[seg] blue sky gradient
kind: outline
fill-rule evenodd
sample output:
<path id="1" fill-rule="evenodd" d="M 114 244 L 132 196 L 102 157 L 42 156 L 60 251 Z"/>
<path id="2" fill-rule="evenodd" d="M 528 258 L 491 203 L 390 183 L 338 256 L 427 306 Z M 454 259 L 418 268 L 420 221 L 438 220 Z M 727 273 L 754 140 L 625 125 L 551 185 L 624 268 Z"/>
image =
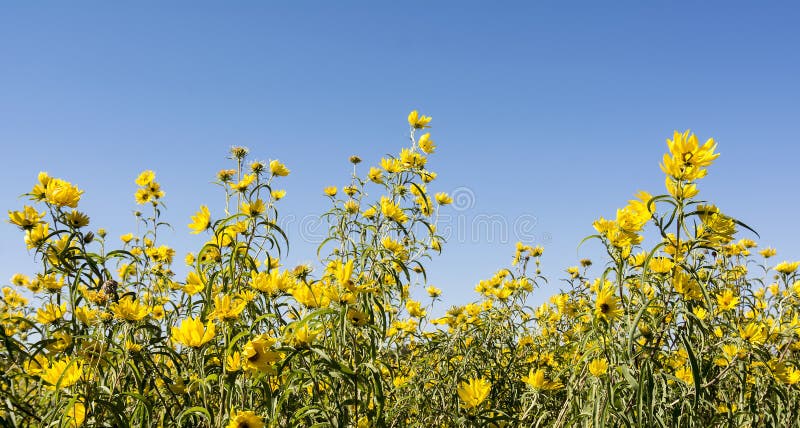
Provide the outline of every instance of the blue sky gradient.
<path id="1" fill-rule="evenodd" d="M 19 209 L 39 170 L 70 180 L 86 191 L 80 206 L 91 216 L 93 228 L 106 227 L 112 238 L 134 230 L 134 179 L 143 169 L 154 169 L 167 194 L 167 219 L 176 229 L 163 235 L 181 254 L 200 247 L 203 238 L 188 235 L 188 218 L 203 203 L 220 214 L 223 194 L 210 183 L 232 145 L 249 146 L 253 159 L 281 159 L 293 172 L 281 182 L 288 193 L 281 213 L 297 219 L 286 227 L 293 243 L 286 265 L 315 260 L 316 245 L 299 226 L 330 206 L 321 188 L 348 184 L 350 154 L 359 154 L 367 167 L 407 143 L 406 113 L 415 108 L 433 116 L 432 136 L 439 147 L 428 165 L 441 176 L 429 188 L 434 191 L 458 191 L 472 197 L 465 209 L 444 210 L 453 226 L 487 219 L 507 224 L 507 233 L 466 230 L 455 234 L 429 268 L 430 281 L 444 290 L 445 306 L 472 300 L 474 284 L 509 263 L 517 238 L 546 247 L 542 266 L 552 281 L 537 294 L 542 298 L 556 292 L 565 268 L 598 251 L 594 244 L 575 249 L 597 216 L 610 216 L 640 189 L 662 194 L 664 177 L 658 166 L 673 130 L 693 129 L 702 140 L 714 136 L 722 154 L 700 185 L 701 195 L 759 231 L 762 244 L 777 247 L 779 260 L 800 260 L 797 201 L 800 118 L 799 6 L 792 2 L 509 2 L 493 5 L 481 2 L 380 3 L 366 2 L 136 2 L 23 2 L 0 4 L 0 141 L 4 154 L 0 201 L 6 210 Z M 0 227 L 0 278 L 5 284 L 14 272 L 35 273 L 20 232 L 8 223 Z"/>

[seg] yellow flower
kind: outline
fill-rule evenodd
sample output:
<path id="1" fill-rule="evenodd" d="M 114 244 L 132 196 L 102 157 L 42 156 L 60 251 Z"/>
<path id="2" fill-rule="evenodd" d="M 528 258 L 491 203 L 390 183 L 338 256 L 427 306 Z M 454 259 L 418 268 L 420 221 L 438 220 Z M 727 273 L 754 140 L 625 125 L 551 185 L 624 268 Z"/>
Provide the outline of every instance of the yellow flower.
<path id="1" fill-rule="evenodd" d="M 352 323 L 357 326 L 361 326 L 365 325 L 368 321 L 368 315 L 361 311 L 352 308 L 348 310 L 346 315 L 348 320 Z"/>
<path id="2" fill-rule="evenodd" d="M 380 169 L 375 167 L 371 167 L 369 171 L 368 176 L 369 180 L 375 183 L 382 183 L 383 179 L 383 173 Z"/>
<path id="3" fill-rule="evenodd" d="M 400 157 L 400 164 L 406 168 L 416 168 L 420 169 L 424 167 L 427 161 L 427 158 L 419 153 L 405 148 L 401 150 Z"/>
<path id="4" fill-rule="evenodd" d="M 344 207 L 345 211 L 349 214 L 354 214 L 358 213 L 360 207 L 358 203 L 354 200 L 353 199 L 349 199 L 344 203 Z"/>
<path id="5" fill-rule="evenodd" d="M 209 319 L 217 319 L 221 321 L 229 320 L 238 318 L 240 314 L 246 306 L 247 302 L 240 299 L 232 299 L 231 294 L 223 294 L 225 295 L 220 295 L 214 298 L 214 310 L 209 315 Z"/>
<path id="6" fill-rule="evenodd" d="M 72 184 L 63 180 L 54 178 L 50 179 L 45 189 L 45 196 L 46 200 L 49 204 L 61 207 L 66 206 L 72 208 L 76 208 L 83 192 Z"/>
<path id="7" fill-rule="evenodd" d="M 401 171 L 402 167 L 399 159 L 391 158 L 381 158 L 381 167 L 385 170 L 390 173 L 396 173 Z"/>
<path id="8" fill-rule="evenodd" d="M 240 192 L 244 192 L 256 178 L 256 174 L 245 174 L 238 183 L 230 184 L 232 189 Z"/>
<path id="9" fill-rule="evenodd" d="M 708 314 L 708 313 L 704 308 L 697 306 L 692 311 L 692 312 L 697 318 L 701 320 L 705 320 Z"/>
<path id="10" fill-rule="evenodd" d="M 3 295 L 3 301 L 7 304 L 9 308 L 15 308 L 23 306 L 27 304 L 29 301 L 15 290 L 10 287 L 2 287 Z"/>
<path id="11" fill-rule="evenodd" d="M 49 225 L 46 223 L 38 223 L 30 229 L 26 231 L 25 235 L 24 240 L 28 249 L 36 248 L 43 244 L 50 233 L 49 229 Z"/>
<path id="12" fill-rule="evenodd" d="M 166 312 L 163 305 L 156 305 L 151 308 L 151 315 L 152 315 L 154 319 L 159 320 L 163 319 L 163 318 L 166 314 Z"/>
<path id="13" fill-rule="evenodd" d="M 144 204 L 150 201 L 153 197 L 154 196 L 150 194 L 146 188 L 139 188 L 135 193 L 134 197 L 137 204 Z"/>
<path id="14" fill-rule="evenodd" d="M 281 292 L 286 292 L 295 287 L 296 282 L 292 277 L 289 271 L 280 272 L 276 267 L 268 272 L 253 272 L 251 275 L 251 287 L 268 295 L 273 296 Z"/>
<path id="15" fill-rule="evenodd" d="M 408 382 L 412 380 L 414 374 L 413 372 L 408 376 L 398 375 L 392 381 L 395 388 L 401 388 L 407 384 L 408 384 Z"/>
<path id="16" fill-rule="evenodd" d="M 694 383 L 693 373 L 687 366 L 682 366 L 675 371 L 675 377 L 676 377 L 688 385 L 693 385 Z"/>
<path id="17" fill-rule="evenodd" d="M 239 411 L 231 418 L 229 423 L 226 428 L 264 428 L 264 423 L 262 419 L 254 413 L 250 411 Z"/>
<path id="18" fill-rule="evenodd" d="M 611 321 L 622 314 L 623 310 L 619 306 L 619 299 L 614 294 L 613 286 L 604 286 L 603 289 L 598 292 L 597 298 L 595 304 L 595 317 Z"/>
<path id="19" fill-rule="evenodd" d="M 421 318 L 426 315 L 426 311 L 421 307 L 421 302 L 410 300 L 406 302 L 405 307 L 411 317 Z"/>
<path id="20" fill-rule="evenodd" d="M 12 284 L 17 286 L 20 287 L 26 287 L 29 285 L 30 279 L 26 275 L 19 273 L 17 273 L 12 276 L 11 280 Z"/>
<path id="21" fill-rule="evenodd" d="M 272 198 L 276 201 L 281 199 L 285 197 L 286 193 L 286 190 L 273 190 L 271 193 Z"/>
<path id="22" fill-rule="evenodd" d="M 37 274 L 35 281 L 39 283 L 38 287 L 45 288 L 46 290 L 56 292 L 62 289 L 64 285 L 64 277 L 58 278 L 53 274 L 41 275 L 43 274 Z"/>
<path id="23" fill-rule="evenodd" d="M 230 182 L 235 174 L 237 173 L 237 171 L 232 169 L 222 169 L 224 170 L 220 170 L 217 174 L 217 179 L 222 182 L 225 183 Z"/>
<path id="24" fill-rule="evenodd" d="M 436 147 L 434 143 L 430 138 L 430 133 L 426 133 L 419 138 L 418 144 L 420 148 L 423 152 L 427 154 L 431 154 L 435 152 Z"/>
<path id="25" fill-rule="evenodd" d="M 328 186 L 323 189 L 324 193 L 328 196 L 332 197 L 336 195 L 337 193 L 337 187 L 333 186 Z"/>
<path id="26" fill-rule="evenodd" d="M 380 199 L 381 210 L 384 216 L 393 220 L 398 223 L 405 223 L 408 219 L 408 218 L 402 209 L 396 204 L 392 200 L 385 196 Z"/>
<path id="27" fill-rule="evenodd" d="M 753 322 L 749 322 L 743 329 L 740 325 L 738 328 L 740 337 L 745 340 L 751 343 L 756 345 L 761 344 L 767 339 L 767 335 L 763 326 Z"/>
<path id="28" fill-rule="evenodd" d="M 441 192 L 435 194 L 435 198 L 437 202 L 441 205 L 448 205 L 452 203 L 453 201 L 452 197 L 450 197 L 447 193 Z"/>
<path id="29" fill-rule="evenodd" d="M 53 341 L 47 345 L 47 349 L 52 352 L 56 353 L 64 351 L 68 347 L 72 344 L 72 337 L 67 331 L 63 330 L 59 330 L 54 332 L 52 336 Z"/>
<path id="30" fill-rule="evenodd" d="M 334 275 L 337 282 L 341 285 L 352 291 L 354 284 L 352 278 L 354 267 L 354 260 L 348 260 L 347 262 L 343 263 L 337 260 L 334 264 Z"/>
<path id="31" fill-rule="evenodd" d="M 266 209 L 264 202 L 260 199 L 257 199 L 251 203 L 246 202 L 242 204 L 241 209 L 242 213 L 250 217 L 256 217 L 264 213 Z"/>
<path id="32" fill-rule="evenodd" d="M 151 170 L 146 170 L 141 173 L 134 182 L 139 186 L 146 186 L 153 182 L 155 178 L 155 173 Z"/>
<path id="33" fill-rule="evenodd" d="M 789 367 L 786 374 L 784 378 L 785 383 L 790 385 L 794 385 L 800 382 L 800 369 L 797 369 Z"/>
<path id="34" fill-rule="evenodd" d="M 682 181 L 676 181 L 672 176 L 666 176 L 665 179 L 665 186 L 667 190 L 671 195 L 677 199 L 688 199 L 692 198 L 698 194 L 699 191 L 694 183 L 688 184 Z"/>
<path id="35" fill-rule="evenodd" d="M 712 205 L 699 205 L 697 210 L 700 214 L 700 218 L 703 224 L 698 231 L 698 236 L 705 238 L 713 242 L 722 243 L 726 243 L 731 241 L 736 231 L 736 225 L 733 219 L 721 213 L 717 207 Z"/>
<path id="36" fill-rule="evenodd" d="M 726 290 L 722 293 L 716 295 L 717 302 L 720 310 L 724 311 L 734 309 L 739 302 L 739 298 L 735 296 L 731 290 Z"/>
<path id="37" fill-rule="evenodd" d="M 442 294 L 442 290 L 432 285 L 426 288 L 427 293 L 430 297 L 435 298 L 441 295 Z"/>
<path id="38" fill-rule="evenodd" d="M 732 361 L 733 359 L 737 358 L 742 350 L 738 346 L 734 344 L 727 344 L 722 346 L 723 353 L 728 361 Z"/>
<path id="39" fill-rule="evenodd" d="M 57 388 L 67 388 L 77 383 L 83 374 L 82 365 L 80 361 L 76 360 L 71 361 L 68 359 L 55 361 L 42 371 L 39 376 L 44 381 L 48 383 L 47 388 L 53 390 Z"/>
<path id="40" fill-rule="evenodd" d="M 86 418 L 88 412 L 83 402 L 79 401 L 75 401 L 71 407 L 67 409 L 65 413 L 70 427 L 80 427 L 84 422 Z"/>
<path id="41" fill-rule="evenodd" d="M 183 289 L 185 293 L 191 296 L 200 292 L 205 289 L 205 283 L 202 277 L 194 271 L 190 271 L 187 275 Z"/>
<path id="42" fill-rule="evenodd" d="M 198 234 L 204 231 L 209 228 L 211 223 L 210 218 L 210 211 L 206 205 L 202 205 L 197 213 L 191 217 L 192 222 L 187 226 L 192 230 L 191 234 Z"/>
<path id="43" fill-rule="evenodd" d="M 154 181 L 149 182 L 144 188 L 140 189 L 146 191 L 148 198 L 153 199 L 157 199 L 162 198 L 165 194 L 161 189 L 160 184 Z"/>
<path id="44" fill-rule="evenodd" d="M 29 230 L 39 223 L 45 214 L 45 212 L 39 212 L 34 208 L 30 206 L 24 206 L 22 211 L 9 211 L 9 222 L 16 225 L 24 230 Z"/>
<path id="45" fill-rule="evenodd" d="M 163 245 L 156 248 L 151 247 L 145 250 L 146 255 L 156 262 L 162 263 L 171 264 L 175 254 L 175 250 L 165 245 Z"/>
<path id="46" fill-rule="evenodd" d="M 673 286 L 676 292 L 680 293 L 685 300 L 695 300 L 699 301 L 703 299 L 702 289 L 697 281 L 681 270 L 677 270 L 673 276 Z"/>
<path id="47" fill-rule="evenodd" d="M 359 188 L 354 185 L 350 185 L 352 186 L 347 186 L 343 187 L 343 191 L 346 195 L 351 197 L 358 193 L 358 189 Z"/>
<path id="48" fill-rule="evenodd" d="M 589 371 L 592 375 L 596 377 L 600 377 L 606 374 L 608 369 L 608 362 L 604 357 L 599 359 L 595 359 L 590 362 L 588 366 Z"/>
<path id="49" fill-rule="evenodd" d="M 368 219 L 373 219 L 377 213 L 377 211 L 375 207 L 370 207 L 362 213 L 363 216 Z"/>
<path id="50" fill-rule="evenodd" d="M 237 351 L 236 351 L 226 357 L 226 371 L 231 372 L 236 372 L 242 369 L 242 358 L 241 354 Z"/>
<path id="51" fill-rule="evenodd" d="M 323 331 L 320 329 L 315 329 L 310 327 L 308 322 L 299 327 L 292 325 L 288 326 L 287 331 L 291 334 L 289 339 L 294 347 L 304 347 L 308 346 L 314 342 Z"/>
<path id="52" fill-rule="evenodd" d="M 759 251 L 759 255 L 760 254 L 765 258 L 769 258 L 774 256 L 778 253 L 777 252 L 774 248 L 768 247 Z"/>
<path id="53" fill-rule="evenodd" d="M 269 165 L 272 175 L 277 176 L 289 176 L 290 170 L 286 166 L 277 160 L 272 160 Z"/>
<path id="54" fill-rule="evenodd" d="M 408 122 L 411 127 L 418 129 L 429 128 L 428 124 L 432 118 L 424 115 L 419 115 L 418 111 L 414 109 L 408 116 Z"/>
<path id="55" fill-rule="evenodd" d="M 141 351 L 142 347 L 142 345 L 132 341 L 128 339 L 126 339 L 124 345 L 126 350 L 130 353 L 135 353 Z"/>
<path id="56" fill-rule="evenodd" d="M 206 324 L 205 328 L 200 318 L 191 318 L 191 317 L 182 321 L 180 327 L 176 326 L 172 327 L 172 339 L 186 346 L 198 348 L 213 339 L 215 334 L 215 325 L 210 321 Z"/>
<path id="57" fill-rule="evenodd" d="M 47 185 L 52 178 L 45 172 L 40 172 L 38 175 L 38 179 L 39 183 L 34 186 L 30 194 L 32 200 L 39 201 L 43 201 L 46 197 L 46 192 L 45 190 Z"/>
<path id="58" fill-rule="evenodd" d="M 648 266 L 650 270 L 656 273 L 666 273 L 671 271 L 674 265 L 674 264 L 669 258 L 663 257 L 653 257 L 650 261 Z"/>
<path id="59" fill-rule="evenodd" d="M 52 303 L 47 303 L 41 308 L 37 310 L 37 314 L 36 319 L 41 324 L 49 324 L 61 319 L 66 312 L 67 308 L 65 302 L 60 305 L 56 305 Z"/>
<path id="60" fill-rule="evenodd" d="M 260 335 L 247 343 L 244 348 L 242 353 L 244 360 L 244 366 L 247 370 L 270 371 L 272 364 L 280 360 L 282 357 L 281 353 L 270 349 L 276 342 L 275 339 L 264 335 Z"/>
<path id="61" fill-rule="evenodd" d="M 110 307 L 116 318 L 134 322 L 141 320 L 149 314 L 150 308 L 146 305 L 136 300 L 130 295 L 126 295 L 117 302 L 112 303 Z"/>
<path id="62" fill-rule="evenodd" d="M 491 389 L 491 384 L 489 381 L 482 378 L 473 378 L 468 381 L 460 383 L 457 389 L 458 395 L 463 402 L 465 408 L 474 408 L 481 404 L 488 396 Z"/>
<path id="63" fill-rule="evenodd" d="M 713 152 L 716 148 L 716 144 L 713 139 L 707 140 L 703 146 L 699 146 L 697 137 L 688 130 L 683 133 L 675 132 L 672 140 L 667 140 L 670 153 L 664 155 L 661 167 L 662 171 L 671 176 L 677 180 L 683 180 L 692 181 L 705 176 L 708 172 L 703 168 L 710 165 L 720 155 Z"/>
<path id="64" fill-rule="evenodd" d="M 550 381 L 546 378 L 545 373 L 543 369 L 539 369 L 535 370 L 531 368 L 528 375 L 521 378 L 522 381 L 532 387 L 533 389 L 538 391 L 543 390 L 549 390 L 561 388 L 563 385 L 559 382 L 554 382 Z"/>
<path id="65" fill-rule="evenodd" d="M 328 287 L 318 282 L 310 285 L 306 284 L 301 284 L 290 290 L 293 297 L 300 303 L 309 308 L 327 307 L 331 302 L 331 300 L 327 288 Z"/>
<path id="66" fill-rule="evenodd" d="M 788 274 L 795 272 L 800 265 L 800 261 L 790 262 L 784 261 L 777 264 L 774 269 L 779 273 Z"/>
<path id="67" fill-rule="evenodd" d="M 392 239 L 392 238 L 388 236 L 381 239 L 381 245 L 388 250 L 392 252 L 395 257 L 401 260 L 406 260 L 408 257 L 408 252 L 406 248 L 399 242 Z"/>

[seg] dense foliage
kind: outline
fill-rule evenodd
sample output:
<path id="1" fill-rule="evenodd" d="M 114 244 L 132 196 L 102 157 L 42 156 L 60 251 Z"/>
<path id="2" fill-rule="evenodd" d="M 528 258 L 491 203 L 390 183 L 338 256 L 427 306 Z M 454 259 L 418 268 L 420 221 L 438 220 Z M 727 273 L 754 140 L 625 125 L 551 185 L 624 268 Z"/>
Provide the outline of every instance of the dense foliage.
<path id="1" fill-rule="evenodd" d="M 435 145 L 428 132 L 430 117 L 410 113 L 410 146 L 365 171 L 355 156 L 348 185 L 323 189 L 333 207 L 322 216 L 331 227 L 318 252 L 321 267 L 280 265 L 289 239 L 279 227 L 280 181 L 291 172 L 281 161 L 249 162 L 246 148 L 233 147 L 230 158 L 235 167 L 216 174 L 225 199 L 218 210 L 202 206 L 189 225 L 191 232 L 209 237 L 200 250 L 185 256 L 189 274 L 179 279 L 172 271 L 176 251 L 160 241 L 164 193 L 151 170 L 137 177 L 138 232 L 121 236 L 121 245 L 101 229 L 89 230 L 89 217 L 77 209 L 83 192 L 70 182 L 41 173 L 28 196 L 32 204 L 9 214 L 9 221 L 19 227 L 41 270 L 13 276 L 0 305 L 0 426 L 139 426 L 259 428 L 265 426 L 397 427 L 402 426 L 791 426 L 800 418 L 799 262 L 770 263 L 777 251 L 766 247 L 753 256 L 757 243 L 735 235 L 748 227 L 698 198 L 697 185 L 718 155 L 713 139 L 701 145 L 692 133 L 675 133 L 661 164 L 668 192 L 656 197 L 642 191 L 611 219 L 599 218 L 593 225 L 608 256 L 594 278 L 589 276 L 589 259 L 569 268 L 564 288 L 541 306 L 528 307 L 529 294 L 544 281 L 538 269 L 543 248 L 518 243 L 511 264 L 477 285 L 478 300 L 434 318 L 427 314 L 442 292 L 426 280 L 426 266 L 443 241 L 436 228 L 438 210 L 453 201 L 447 194 L 428 192 L 437 175 L 426 168 Z M 411 298 L 428 293 L 426 303 Z"/>

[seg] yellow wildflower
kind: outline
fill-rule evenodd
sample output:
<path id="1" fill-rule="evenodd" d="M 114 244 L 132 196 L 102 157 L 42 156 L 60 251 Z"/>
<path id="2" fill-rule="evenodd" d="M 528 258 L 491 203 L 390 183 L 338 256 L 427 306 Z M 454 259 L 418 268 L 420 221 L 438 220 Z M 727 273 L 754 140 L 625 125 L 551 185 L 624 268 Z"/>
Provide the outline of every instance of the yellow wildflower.
<path id="1" fill-rule="evenodd" d="M 46 200 L 49 204 L 61 207 L 66 206 L 72 208 L 76 208 L 81 196 L 84 192 L 74 186 L 70 183 L 60 179 L 53 178 L 48 183 L 45 189 L 45 196 Z"/>
<path id="2" fill-rule="evenodd" d="M 395 203 L 387 197 L 383 196 L 380 201 L 381 209 L 383 215 L 401 224 L 406 222 L 408 218 L 402 209 Z"/>
<path id="3" fill-rule="evenodd" d="M 488 396 L 491 389 L 491 384 L 489 381 L 482 378 L 473 378 L 468 381 L 461 382 L 457 390 L 458 395 L 464 404 L 464 408 L 474 408 L 481 404 Z"/>
<path id="4" fill-rule="evenodd" d="M 623 310 L 619 306 L 619 298 L 615 296 L 613 287 L 609 286 L 606 286 L 598 292 L 597 298 L 595 304 L 595 316 L 610 322 L 615 318 L 623 314 Z"/>
<path id="5" fill-rule="evenodd" d="M 155 178 L 155 173 L 151 170 L 146 170 L 141 173 L 134 182 L 139 186 L 146 186 L 153 182 Z"/>
<path id="6" fill-rule="evenodd" d="M 126 295 L 117 302 L 112 303 L 110 307 L 116 318 L 134 322 L 139 321 L 148 315 L 151 309 L 146 305 L 136 300 L 130 295 Z"/>
<path id="7" fill-rule="evenodd" d="M 429 128 L 428 124 L 432 118 L 424 115 L 419 115 L 418 111 L 414 109 L 408 116 L 408 122 L 411 127 L 418 129 Z"/>
<path id="8" fill-rule="evenodd" d="M 595 359 L 590 362 L 588 366 L 589 371 L 592 375 L 596 377 L 600 377 L 606 374 L 608 369 L 608 361 L 604 358 L 598 358 L 600 359 Z"/>
<path id="9" fill-rule="evenodd" d="M 42 371 L 39 375 L 42 380 L 48 383 L 47 388 L 53 390 L 57 388 L 67 388 L 77 383 L 83 374 L 82 363 L 77 360 L 64 359 L 64 360 L 55 361 Z"/>
<path id="10" fill-rule="evenodd" d="M 777 272 L 785 274 L 790 274 L 796 271 L 800 265 L 800 261 L 790 262 L 784 261 L 777 264 L 774 268 Z"/>
<path id="11" fill-rule="evenodd" d="M 67 308 L 65 303 L 58 305 L 51 303 L 47 303 L 41 309 L 37 309 L 37 313 L 36 320 L 41 324 L 49 324 L 61 319 L 66 312 Z"/>
<path id="12" fill-rule="evenodd" d="M 182 321 L 180 327 L 176 326 L 172 327 L 172 338 L 173 340 L 186 346 L 198 348 L 213 339 L 215 334 L 215 325 L 209 320 L 204 328 L 201 318 L 191 318 L 191 317 Z"/>
<path id="13" fill-rule="evenodd" d="M 16 225 L 24 230 L 31 230 L 36 224 L 40 223 L 46 212 L 38 212 L 35 208 L 25 205 L 22 211 L 9 211 L 9 222 Z"/>
<path id="14" fill-rule="evenodd" d="M 424 153 L 429 154 L 435 153 L 436 146 L 430 138 L 430 133 L 426 133 L 419 138 L 418 144 L 420 148 Z"/>
<path id="15" fill-rule="evenodd" d="M 230 421 L 226 428 L 264 428 L 264 423 L 261 417 L 257 416 L 254 412 L 250 411 L 240 411 L 231 417 Z"/>
<path id="16" fill-rule="evenodd" d="M 269 165 L 272 175 L 277 176 L 289 176 L 290 170 L 286 166 L 277 160 L 272 160 Z"/>
<path id="17" fill-rule="evenodd" d="M 210 211 L 206 205 L 202 205 L 197 213 L 191 217 L 192 222 L 188 226 L 192 231 L 193 234 L 198 234 L 204 231 L 209 228 L 211 223 L 210 218 Z"/>
<path id="18" fill-rule="evenodd" d="M 260 335 L 247 343 L 242 351 L 244 365 L 247 370 L 269 371 L 272 364 L 278 361 L 282 358 L 281 353 L 270 349 L 276 342 L 275 339 L 264 335 Z"/>

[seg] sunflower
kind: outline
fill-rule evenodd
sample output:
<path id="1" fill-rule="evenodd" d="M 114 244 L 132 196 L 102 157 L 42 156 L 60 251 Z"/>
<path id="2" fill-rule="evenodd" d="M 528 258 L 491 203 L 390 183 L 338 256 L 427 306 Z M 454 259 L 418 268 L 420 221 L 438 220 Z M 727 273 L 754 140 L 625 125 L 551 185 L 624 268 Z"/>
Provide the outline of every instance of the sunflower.
<path id="1" fill-rule="evenodd" d="M 277 341 L 265 335 L 261 335 L 248 342 L 243 349 L 244 365 L 246 369 L 251 370 L 267 371 L 272 367 L 270 366 L 281 358 L 281 353 L 270 350 L 271 346 Z"/>
<path id="2" fill-rule="evenodd" d="M 239 411 L 231 418 L 227 428 L 263 428 L 264 424 L 263 420 L 252 412 L 250 411 Z"/>
<path id="3" fill-rule="evenodd" d="M 622 310 L 619 306 L 619 299 L 614 294 L 613 288 L 608 286 L 599 291 L 595 304 L 595 314 L 597 318 L 601 318 L 607 321 L 611 321 L 622 314 Z"/>

